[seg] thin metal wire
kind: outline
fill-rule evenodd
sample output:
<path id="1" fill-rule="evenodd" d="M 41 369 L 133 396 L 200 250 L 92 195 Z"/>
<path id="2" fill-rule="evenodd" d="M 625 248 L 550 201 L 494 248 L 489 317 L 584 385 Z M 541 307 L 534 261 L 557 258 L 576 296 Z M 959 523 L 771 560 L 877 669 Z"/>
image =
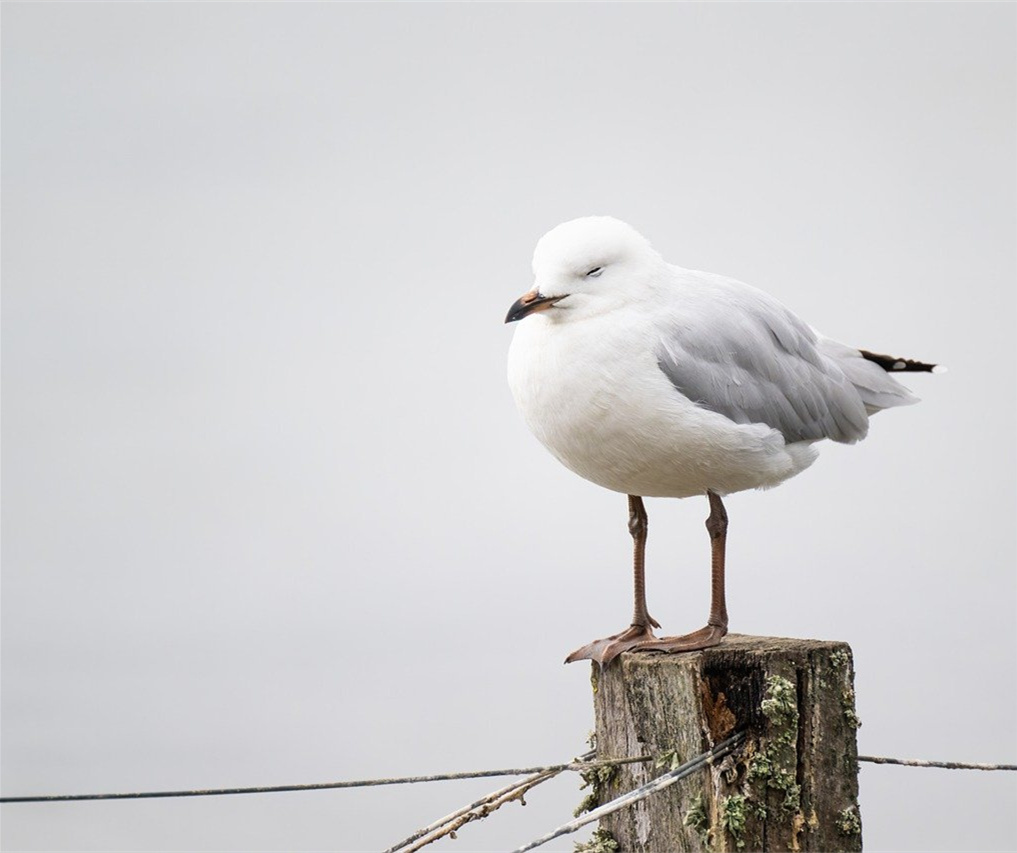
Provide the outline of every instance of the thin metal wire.
<path id="1" fill-rule="evenodd" d="M 484 803 L 473 809 L 460 814 L 439 828 L 416 841 L 411 846 L 404 848 L 405 853 L 414 853 L 446 836 L 456 837 L 456 833 L 467 823 L 487 818 L 507 803 L 518 800 L 525 805 L 523 797 L 533 788 L 552 778 L 556 778 L 562 770 L 528 777 L 510 790 Z"/>
<path id="2" fill-rule="evenodd" d="M 586 762 L 575 762 L 544 766 L 461 772 L 431 775 L 289 785 L 143 792 L 0 797 L 0 803 L 16 803 L 167 798 L 272 793 L 353 788 L 507 776 L 527 775 L 546 772 L 570 770 L 580 771 L 595 767 L 633 763 L 649 760 L 645 755 L 633 758 Z"/>
<path id="3" fill-rule="evenodd" d="M 605 804 L 543 836 L 517 849 L 512 853 L 525 853 L 563 835 L 573 832 L 587 824 L 639 801 L 669 787 L 694 772 L 731 752 L 746 736 L 744 731 L 736 734 L 717 744 L 710 750 L 685 763 L 674 770 Z"/>
<path id="4" fill-rule="evenodd" d="M 874 756 L 859 756 L 858 761 L 878 764 L 897 765 L 919 767 L 928 767 L 948 769 L 957 769 L 991 771 L 1017 771 L 1017 764 L 994 764 L 936 761 L 913 759 L 903 759 Z"/>
<path id="5" fill-rule="evenodd" d="M 534 774 L 490 794 L 438 820 L 384 851 L 384 853 L 394 853 L 407 848 L 406 853 L 411 853 L 457 830 L 467 822 L 486 817 L 506 801 L 517 798 L 533 787 L 559 775 L 561 770 Z M 882 764 L 898 764 L 923 767 L 942 767 L 948 769 L 1017 770 L 1017 765 L 979 764 L 898 759 L 868 756 L 860 756 L 858 760 Z M 583 762 L 593 760 L 595 751 L 589 751 L 576 760 Z"/>
<path id="6" fill-rule="evenodd" d="M 545 771 L 530 775 L 509 785 L 491 793 L 469 804 L 417 831 L 405 839 L 387 849 L 382 853 L 394 853 L 412 844 L 422 838 L 445 828 L 452 824 L 459 818 L 502 797 L 513 794 L 520 788 L 525 786 L 530 787 L 557 776 L 564 771 Z M 595 759 L 596 752 L 592 750 L 578 757 L 578 761 L 587 762 Z"/>
<path id="7" fill-rule="evenodd" d="M 521 768 L 475 771 L 418 776 L 289 785 L 145 792 L 0 797 L 0 803 L 18 803 L 190 797 L 308 791 L 406 784 L 515 775 L 529 775 L 552 772 L 585 770 L 589 768 L 647 761 L 650 757 L 641 756 L 633 758 L 606 760 Z M 859 756 L 859 762 L 918 767 L 991 771 L 1017 771 L 1017 764 L 994 764 L 936 761 L 871 756 Z"/>

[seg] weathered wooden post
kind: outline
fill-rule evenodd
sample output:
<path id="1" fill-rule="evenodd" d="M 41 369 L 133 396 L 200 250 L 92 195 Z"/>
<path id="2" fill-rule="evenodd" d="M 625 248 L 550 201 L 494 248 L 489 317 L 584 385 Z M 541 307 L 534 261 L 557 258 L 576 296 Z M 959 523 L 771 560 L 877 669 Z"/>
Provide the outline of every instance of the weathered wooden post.
<path id="1" fill-rule="evenodd" d="M 615 758 L 646 754 L 674 756 L 675 763 L 694 757 L 737 730 L 745 729 L 749 735 L 740 750 L 713 766 L 601 821 L 601 829 L 611 833 L 623 853 L 670 853 L 674 851 L 858 851 L 862 848 L 857 776 L 858 772 L 852 653 L 846 643 L 729 635 L 719 647 L 687 654 L 626 653 L 602 671 L 593 665 L 598 758 Z M 650 764 L 623 765 L 595 792 L 602 803 L 644 783 L 664 771 Z"/>

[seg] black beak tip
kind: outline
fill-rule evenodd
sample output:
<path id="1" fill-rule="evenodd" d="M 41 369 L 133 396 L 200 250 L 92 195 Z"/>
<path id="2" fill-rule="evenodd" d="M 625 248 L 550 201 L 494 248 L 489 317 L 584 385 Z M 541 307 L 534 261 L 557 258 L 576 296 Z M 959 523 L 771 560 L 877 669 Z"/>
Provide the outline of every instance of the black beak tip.
<path id="1" fill-rule="evenodd" d="M 559 296 L 542 297 L 535 293 L 530 293 L 520 298 L 511 306 L 505 319 L 506 324 L 518 321 L 535 312 L 551 307 L 565 297 Z"/>
<path id="2" fill-rule="evenodd" d="M 526 316 L 532 309 L 535 303 L 533 299 L 524 302 L 525 296 L 514 302 L 510 308 L 505 318 L 505 323 L 507 324 L 518 321 Z"/>

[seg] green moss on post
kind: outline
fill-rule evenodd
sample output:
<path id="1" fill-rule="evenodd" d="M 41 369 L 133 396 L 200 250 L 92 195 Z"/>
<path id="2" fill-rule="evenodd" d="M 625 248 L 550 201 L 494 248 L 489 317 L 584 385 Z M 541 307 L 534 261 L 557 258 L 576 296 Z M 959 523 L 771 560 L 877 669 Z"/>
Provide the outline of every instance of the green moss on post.
<path id="1" fill-rule="evenodd" d="M 700 838 L 705 846 L 708 844 L 711 828 L 710 817 L 707 813 L 704 804 L 702 793 L 693 798 L 685 815 L 683 822 L 685 826 L 690 828 L 699 834 Z"/>
<path id="2" fill-rule="evenodd" d="M 857 807 L 850 807 L 843 810 L 838 816 L 836 824 L 838 829 L 843 835 L 848 836 L 860 835 L 861 831 L 861 825 Z"/>
<path id="3" fill-rule="evenodd" d="M 575 842 L 573 849 L 574 853 L 618 853 L 620 847 L 617 841 L 612 837 L 610 833 L 602 828 L 597 828 L 587 842 Z"/>
<path id="4" fill-rule="evenodd" d="M 747 845 L 744 838 L 748 812 L 746 807 L 747 801 L 746 797 L 739 794 L 727 796 L 723 801 L 721 812 L 721 821 L 724 829 L 735 842 L 735 846 L 739 851 Z"/>

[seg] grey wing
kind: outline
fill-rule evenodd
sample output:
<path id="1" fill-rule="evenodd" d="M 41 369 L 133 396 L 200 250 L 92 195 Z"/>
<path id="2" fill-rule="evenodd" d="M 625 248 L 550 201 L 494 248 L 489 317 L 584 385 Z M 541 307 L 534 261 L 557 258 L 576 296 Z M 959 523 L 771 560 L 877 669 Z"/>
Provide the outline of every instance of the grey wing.
<path id="1" fill-rule="evenodd" d="M 839 365 L 821 353 L 815 333 L 777 301 L 747 285 L 720 279 L 707 295 L 690 299 L 663 338 L 658 351 L 658 366 L 677 389 L 696 404 L 723 415 L 740 424 L 764 424 L 782 433 L 787 443 L 827 438 L 840 442 L 854 442 L 866 436 L 868 425 L 866 407 L 858 392 Z"/>

